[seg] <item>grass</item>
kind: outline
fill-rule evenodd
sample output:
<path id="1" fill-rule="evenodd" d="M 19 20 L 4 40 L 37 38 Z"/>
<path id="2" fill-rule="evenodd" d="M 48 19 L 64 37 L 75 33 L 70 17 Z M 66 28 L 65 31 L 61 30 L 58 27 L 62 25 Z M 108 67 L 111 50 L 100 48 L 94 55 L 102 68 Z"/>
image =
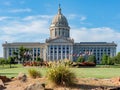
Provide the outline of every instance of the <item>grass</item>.
<path id="1" fill-rule="evenodd" d="M 51 81 L 50 82 L 56 85 L 60 85 L 64 86 L 65 85 L 69 86 L 73 84 L 74 82 L 75 76 L 73 72 L 70 72 L 72 71 L 68 68 L 62 65 L 58 66 L 56 66 L 50 69 L 49 70 L 47 74 L 47 78 Z"/>
<path id="2" fill-rule="evenodd" d="M 103 66 L 98 66 L 95 68 L 70 68 L 71 72 L 72 70 L 78 78 L 109 78 L 116 77 L 120 76 L 120 70 L 119 66 L 113 66 L 106 68 L 105 66 L 103 69 Z M 25 73 L 28 74 L 28 69 L 32 69 L 31 68 L 39 70 L 41 72 L 42 76 L 45 76 L 47 71 L 48 71 L 48 68 L 33 67 L 24 67 L 21 65 L 12 65 L 13 68 L 9 68 L 9 65 L 5 65 L 4 67 L 0 66 L 0 75 L 4 75 L 9 77 L 13 77 L 17 76 L 19 72 Z"/>
<path id="3" fill-rule="evenodd" d="M 41 77 L 41 75 L 40 71 L 39 71 L 35 69 L 29 69 L 28 72 L 29 76 L 33 78 Z"/>

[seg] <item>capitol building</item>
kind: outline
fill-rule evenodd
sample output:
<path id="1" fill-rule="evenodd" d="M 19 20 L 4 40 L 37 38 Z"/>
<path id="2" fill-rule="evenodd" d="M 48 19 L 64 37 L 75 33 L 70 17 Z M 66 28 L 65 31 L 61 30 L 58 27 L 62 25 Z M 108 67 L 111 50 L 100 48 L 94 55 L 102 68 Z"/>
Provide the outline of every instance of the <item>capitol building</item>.
<path id="1" fill-rule="evenodd" d="M 88 53 L 89 54 L 95 55 L 96 59 L 96 63 L 99 64 L 101 61 L 102 55 L 105 54 L 110 55 L 108 56 L 112 57 L 116 55 L 116 49 L 117 45 L 113 42 L 110 43 L 106 42 L 75 42 L 70 36 L 70 27 L 68 22 L 65 16 L 62 14 L 60 6 L 59 6 L 57 15 L 54 17 L 49 28 L 50 32 L 50 38 L 46 39 L 45 43 L 35 42 L 16 42 L 10 43 L 6 42 L 1 46 L 3 46 L 3 50 L 4 58 L 6 58 L 6 59 L 11 56 L 13 56 L 13 51 L 14 51 L 18 52 L 20 47 L 22 46 L 26 48 L 30 49 L 31 57 L 32 55 L 32 60 L 36 60 L 38 57 L 43 58 L 44 61 L 54 61 L 68 59 L 72 61 L 78 60 L 76 59 L 82 54 Z"/>

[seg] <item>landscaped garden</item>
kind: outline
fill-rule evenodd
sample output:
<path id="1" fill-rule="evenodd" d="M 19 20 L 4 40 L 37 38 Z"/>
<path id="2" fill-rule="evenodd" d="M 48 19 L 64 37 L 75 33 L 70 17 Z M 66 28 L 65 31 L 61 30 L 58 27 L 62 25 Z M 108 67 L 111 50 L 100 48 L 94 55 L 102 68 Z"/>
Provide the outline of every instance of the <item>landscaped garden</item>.
<path id="1" fill-rule="evenodd" d="M 36 82 L 44 83 L 45 84 L 45 88 L 52 90 L 63 90 L 66 88 L 70 89 L 71 90 L 76 90 L 83 89 L 90 90 L 95 88 L 99 88 L 94 90 L 100 90 L 100 89 L 101 87 L 101 86 L 108 89 L 109 88 L 119 86 L 120 82 L 119 83 L 120 69 L 120 65 L 100 65 L 92 66 L 87 67 L 81 66 L 81 63 L 73 63 L 71 65 L 68 59 L 63 62 L 51 62 L 47 63 L 50 65 L 36 66 L 38 64 L 34 62 L 27 63 L 26 65 L 24 64 L 11 64 L 0 65 L 0 76 L 7 76 L 8 78 L 12 78 L 10 82 L 6 82 L 6 90 L 11 90 L 9 89 L 15 90 L 19 90 L 17 89 L 24 90 L 28 90 L 24 88 L 31 88 L 27 86 L 31 85 L 35 86 L 33 85 L 37 83 Z M 53 83 L 57 84 L 59 87 L 54 86 L 51 84 Z M 75 83 L 68 87 L 64 87 L 67 85 L 72 84 L 70 83 Z M 62 65 L 62 67 L 57 67 L 60 65 Z M 80 64 L 80 67 L 78 67 L 79 64 Z M 22 78 L 19 76 L 23 75 L 22 76 Z M 52 83 L 49 83 L 50 80 Z M 106 89 L 101 89 L 101 90 L 105 90 Z M 91 65 L 91 63 L 89 64 Z M 69 67 L 69 63 L 70 65 Z M 75 65 L 77 64 L 77 66 Z M 20 80 L 22 79 L 22 81 Z M 29 66 L 30 65 L 32 66 Z M 74 66 L 71 66 L 72 65 Z"/>

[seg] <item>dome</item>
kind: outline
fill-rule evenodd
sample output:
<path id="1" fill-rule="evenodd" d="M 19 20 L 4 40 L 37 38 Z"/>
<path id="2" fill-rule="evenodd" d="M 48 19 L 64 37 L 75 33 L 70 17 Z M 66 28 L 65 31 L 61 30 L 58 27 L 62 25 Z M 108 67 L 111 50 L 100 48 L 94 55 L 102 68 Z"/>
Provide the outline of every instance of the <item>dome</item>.
<path id="1" fill-rule="evenodd" d="M 58 13 L 53 19 L 51 25 L 52 26 L 53 26 L 60 27 L 58 26 L 63 27 L 69 27 L 68 24 L 66 17 L 61 13 L 61 9 L 59 5 Z"/>

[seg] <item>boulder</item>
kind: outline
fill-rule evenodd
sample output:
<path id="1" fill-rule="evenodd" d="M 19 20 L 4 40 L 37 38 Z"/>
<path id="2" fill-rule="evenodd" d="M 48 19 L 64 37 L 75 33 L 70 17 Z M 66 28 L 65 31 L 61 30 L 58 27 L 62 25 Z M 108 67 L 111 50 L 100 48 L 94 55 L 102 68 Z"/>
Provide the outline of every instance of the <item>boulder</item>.
<path id="1" fill-rule="evenodd" d="M 0 86 L 3 86 L 4 88 L 4 84 L 2 80 L 0 78 Z"/>
<path id="2" fill-rule="evenodd" d="M 24 90 L 45 90 L 45 84 L 42 84 L 38 82 L 31 84 L 27 86 Z"/>
<path id="3" fill-rule="evenodd" d="M 10 79 L 5 76 L 0 76 L 0 78 L 3 82 L 7 82 L 12 80 Z"/>
<path id="4" fill-rule="evenodd" d="M 25 82 L 27 79 L 27 75 L 23 73 L 20 72 L 17 77 L 17 79 L 23 81 L 21 82 Z"/>
<path id="5" fill-rule="evenodd" d="M 4 90 L 5 89 L 3 81 L 0 79 L 0 90 Z"/>
<path id="6" fill-rule="evenodd" d="M 108 90 L 107 87 L 100 86 L 100 87 L 92 89 L 90 90 Z"/>
<path id="7" fill-rule="evenodd" d="M 117 85 L 120 85 L 120 77 L 115 77 L 111 79 L 112 82 Z"/>

